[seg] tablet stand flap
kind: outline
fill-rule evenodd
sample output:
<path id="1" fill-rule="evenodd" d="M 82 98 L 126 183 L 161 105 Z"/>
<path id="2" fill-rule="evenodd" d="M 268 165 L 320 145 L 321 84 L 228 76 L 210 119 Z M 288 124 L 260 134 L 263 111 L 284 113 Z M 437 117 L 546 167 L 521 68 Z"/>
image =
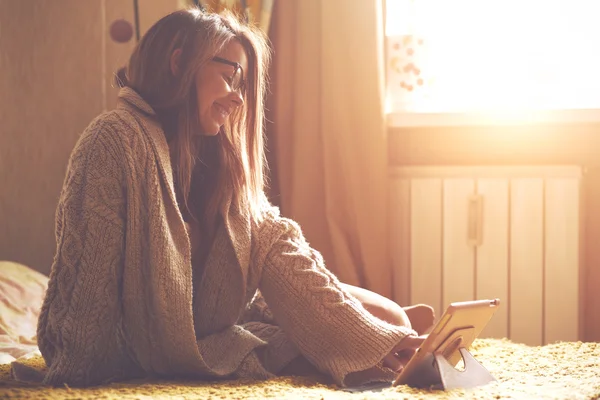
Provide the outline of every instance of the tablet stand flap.
<path id="1" fill-rule="evenodd" d="M 449 390 L 459 388 L 466 389 L 484 385 L 496 380 L 487 369 L 476 360 L 466 348 L 460 347 L 458 350 L 464 362 L 464 369 L 460 370 L 456 368 L 447 359 L 443 353 L 429 353 L 418 365 L 406 382 L 410 386 L 420 388 L 428 387 L 434 389 Z"/>
<path id="2" fill-rule="evenodd" d="M 435 367 L 438 372 L 442 388 L 446 390 L 461 388 L 465 389 L 485 385 L 496 380 L 487 369 L 477 361 L 467 349 L 461 347 L 459 350 L 464 362 L 464 370 L 459 370 L 449 363 L 443 355 L 438 353 L 434 354 L 435 361 Z"/>

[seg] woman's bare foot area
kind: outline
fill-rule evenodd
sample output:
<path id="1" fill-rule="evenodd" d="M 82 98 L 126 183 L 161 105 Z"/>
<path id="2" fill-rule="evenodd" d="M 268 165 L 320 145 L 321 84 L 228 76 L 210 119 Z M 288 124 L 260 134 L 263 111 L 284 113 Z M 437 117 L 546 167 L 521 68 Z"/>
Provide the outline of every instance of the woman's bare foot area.
<path id="1" fill-rule="evenodd" d="M 403 307 L 403 308 L 411 323 L 413 329 L 420 335 L 426 333 L 428 329 L 432 327 L 435 317 L 434 311 L 432 307 L 424 304 L 418 304 L 413 306 Z"/>

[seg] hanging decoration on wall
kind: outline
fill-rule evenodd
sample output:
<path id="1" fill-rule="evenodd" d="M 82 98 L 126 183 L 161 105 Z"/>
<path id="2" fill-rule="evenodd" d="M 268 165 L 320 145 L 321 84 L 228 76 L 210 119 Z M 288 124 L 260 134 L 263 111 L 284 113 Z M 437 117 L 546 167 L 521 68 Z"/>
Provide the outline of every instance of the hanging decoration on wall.
<path id="1" fill-rule="evenodd" d="M 118 43 L 125 43 L 130 41 L 133 35 L 134 31 L 132 26 L 130 22 L 124 19 L 117 19 L 112 22 L 109 29 L 110 36 L 112 40 Z"/>
<path id="2" fill-rule="evenodd" d="M 118 43 L 126 43 L 130 41 L 133 36 L 135 31 L 136 42 L 139 42 L 140 38 L 139 19 L 139 15 L 138 0 L 133 0 L 134 22 L 134 26 L 130 22 L 123 18 L 115 19 L 111 24 L 109 29 L 109 33 L 112 40 Z"/>

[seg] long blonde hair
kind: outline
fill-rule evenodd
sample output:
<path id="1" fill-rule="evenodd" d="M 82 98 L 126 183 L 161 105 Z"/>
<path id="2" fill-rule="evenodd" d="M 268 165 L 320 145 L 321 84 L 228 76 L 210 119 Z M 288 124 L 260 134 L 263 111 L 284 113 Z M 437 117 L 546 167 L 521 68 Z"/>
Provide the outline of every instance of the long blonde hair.
<path id="1" fill-rule="evenodd" d="M 164 17 L 152 26 L 137 45 L 129 60 L 126 73 L 127 85 L 133 89 L 154 109 L 162 123 L 171 146 L 175 178 L 186 210 L 190 211 L 188 200 L 190 193 L 192 173 L 202 146 L 206 146 L 209 140 L 218 140 L 218 167 L 216 187 L 207 202 L 204 216 L 196 216 L 213 222 L 229 198 L 238 210 L 246 206 L 255 221 L 260 219 L 260 207 L 263 200 L 267 166 L 265 161 L 263 125 L 268 66 L 271 54 L 266 37 L 259 28 L 244 23 L 228 11 L 219 14 L 207 13 L 195 8 L 174 12 Z M 245 104 L 234 111 L 216 138 L 212 139 L 199 134 L 199 125 L 195 81 L 196 72 L 221 51 L 231 40 L 239 40 L 246 52 L 248 60 L 248 69 L 245 73 L 246 85 Z M 181 49 L 179 64 L 180 74 L 176 77 L 171 73 L 170 59 L 175 49 Z"/>

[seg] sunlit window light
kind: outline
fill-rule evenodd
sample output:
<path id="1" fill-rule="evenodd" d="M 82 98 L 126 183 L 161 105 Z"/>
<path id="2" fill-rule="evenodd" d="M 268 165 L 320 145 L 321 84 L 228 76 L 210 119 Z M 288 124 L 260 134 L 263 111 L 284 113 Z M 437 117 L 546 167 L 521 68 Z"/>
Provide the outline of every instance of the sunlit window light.
<path id="1" fill-rule="evenodd" d="M 600 109 L 600 0 L 386 0 L 386 41 L 387 77 L 386 112 L 391 113 L 491 113 L 514 116 L 526 111 Z"/>

